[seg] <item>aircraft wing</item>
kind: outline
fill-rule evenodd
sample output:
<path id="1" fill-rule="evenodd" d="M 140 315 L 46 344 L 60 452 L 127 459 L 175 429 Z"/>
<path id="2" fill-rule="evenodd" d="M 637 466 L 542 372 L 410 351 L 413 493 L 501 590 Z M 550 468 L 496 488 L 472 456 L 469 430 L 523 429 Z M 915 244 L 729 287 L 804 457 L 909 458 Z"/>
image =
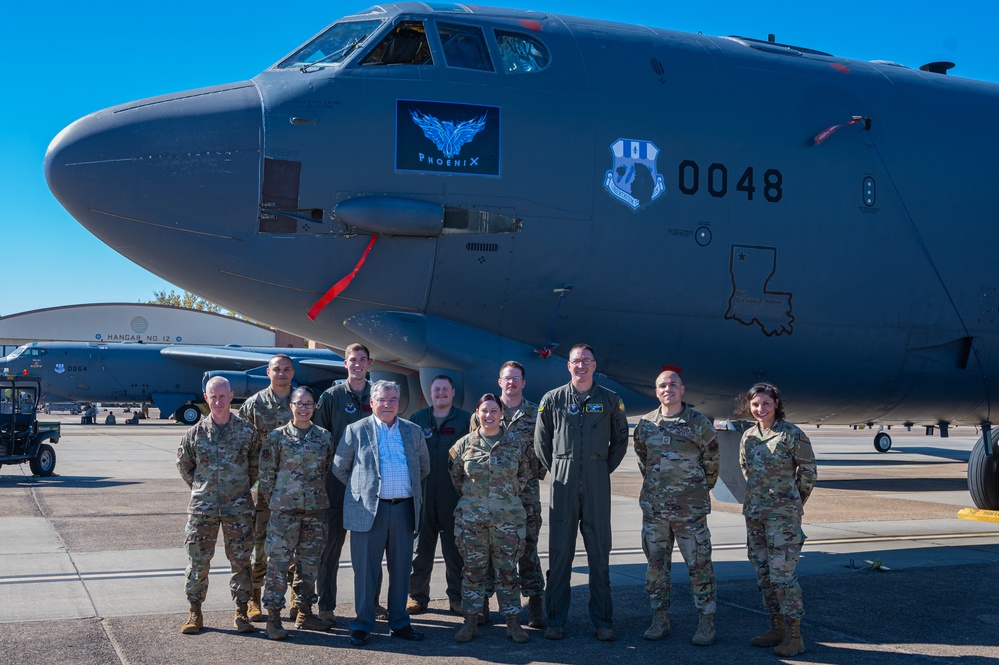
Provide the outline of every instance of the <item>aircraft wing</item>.
<path id="1" fill-rule="evenodd" d="M 242 348 L 228 348 L 189 346 L 167 346 L 160 351 L 161 355 L 171 359 L 212 370 L 228 369 L 245 370 L 266 366 L 275 351 L 269 349 L 265 352 L 257 352 Z"/>
<path id="2" fill-rule="evenodd" d="M 318 358 L 304 358 L 297 361 L 300 366 L 315 369 L 335 375 L 338 378 L 346 379 L 348 375 L 347 369 L 344 365 L 343 361 L 337 361 Z"/>

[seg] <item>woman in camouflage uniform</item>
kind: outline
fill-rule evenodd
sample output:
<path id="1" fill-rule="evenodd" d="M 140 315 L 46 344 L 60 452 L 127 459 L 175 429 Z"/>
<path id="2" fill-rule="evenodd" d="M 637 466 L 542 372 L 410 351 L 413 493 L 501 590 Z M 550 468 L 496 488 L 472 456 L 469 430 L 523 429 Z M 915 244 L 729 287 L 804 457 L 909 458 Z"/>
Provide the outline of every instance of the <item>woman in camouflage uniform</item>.
<path id="1" fill-rule="evenodd" d="M 267 568 L 262 601 L 268 611 L 267 634 L 270 639 L 285 639 L 289 635 L 280 624 L 280 612 L 284 605 L 289 565 L 294 559 L 297 573 L 293 589 L 298 611 L 295 624 L 298 629 L 326 631 L 332 628 L 332 623 L 318 618 L 312 612 L 312 605 L 317 601 L 316 578 L 326 535 L 326 524 L 329 501 L 324 482 L 334 456 L 334 449 L 329 432 L 311 422 L 315 407 L 315 396 L 308 387 L 300 387 L 291 394 L 293 420 L 270 433 L 261 449 L 260 458 L 259 495 L 271 511 L 266 538 Z"/>
<path id="2" fill-rule="evenodd" d="M 805 651 L 800 632 L 800 620 L 804 613 L 802 595 L 795 571 L 805 537 L 801 528 L 803 506 L 815 485 L 817 476 L 815 459 L 809 439 L 798 427 L 784 420 L 785 415 L 779 392 L 771 383 L 758 383 L 739 399 L 738 415 L 751 415 L 758 422 L 744 433 L 740 447 L 740 464 L 747 481 L 743 509 L 747 525 L 747 545 L 749 559 L 755 568 L 765 608 L 770 613 L 771 627 L 769 632 L 751 639 L 752 646 L 775 646 L 774 653 L 782 657 L 794 656 Z"/>
<path id="3" fill-rule="evenodd" d="M 462 611 L 465 623 L 455 636 L 456 642 L 469 642 L 477 633 L 477 617 L 486 596 L 490 564 L 495 571 L 495 589 L 501 614 L 506 615 L 507 635 L 520 644 L 530 641 L 520 625 L 520 587 L 517 566 L 526 533 L 526 512 L 520 497 L 531 475 L 531 468 L 523 445 L 514 433 L 505 431 L 501 426 L 502 406 L 499 397 L 490 393 L 479 399 L 476 411 L 480 427 L 457 442 L 450 450 L 452 480 L 461 497 L 455 510 L 455 540 L 464 562 L 462 573 Z"/>

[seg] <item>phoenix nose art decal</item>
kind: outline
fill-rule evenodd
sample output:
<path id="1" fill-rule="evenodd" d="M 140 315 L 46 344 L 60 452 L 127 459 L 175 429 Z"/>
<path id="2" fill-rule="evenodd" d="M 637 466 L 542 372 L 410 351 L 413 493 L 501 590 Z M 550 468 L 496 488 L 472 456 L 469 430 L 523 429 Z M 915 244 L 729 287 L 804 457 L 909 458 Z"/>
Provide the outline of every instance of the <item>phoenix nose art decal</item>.
<path id="1" fill-rule="evenodd" d="M 397 100 L 396 135 L 396 170 L 473 175 L 500 176 L 500 109 L 496 107 L 439 102 L 408 100 Z"/>

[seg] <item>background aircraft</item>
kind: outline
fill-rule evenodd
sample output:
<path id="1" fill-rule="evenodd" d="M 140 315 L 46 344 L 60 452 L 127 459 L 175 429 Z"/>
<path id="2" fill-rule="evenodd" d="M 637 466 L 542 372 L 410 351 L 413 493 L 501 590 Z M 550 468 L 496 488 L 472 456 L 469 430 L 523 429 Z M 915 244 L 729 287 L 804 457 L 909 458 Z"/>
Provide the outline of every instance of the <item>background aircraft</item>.
<path id="1" fill-rule="evenodd" d="M 228 379 L 237 399 L 244 399 L 269 385 L 266 369 L 270 358 L 279 352 L 290 355 L 295 369 L 294 383 L 324 389 L 346 374 L 342 358 L 327 350 L 227 346 L 223 347 L 178 345 L 111 343 L 42 342 L 23 345 L 0 361 L 0 374 L 18 375 L 24 373 L 42 377 L 42 401 L 51 402 L 66 401 L 114 403 L 152 403 L 159 409 L 163 418 L 171 417 L 186 424 L 192 424 L 202 417 L 198 406 L 204 404 L 203 383 L 211 376 L 223 376 Z"/>
<path id="2" fill-rule="evenodd" d="M 977 505 L 999 509 L 999 474 L 991 448 L 991 399 L 999 387 L 999 263 L 992 249 L 999 239 L 991 184 L 997 174 L 999 86 L 948 76 L 940 62 L 917 71 L 886 61 L 862 62 L 768 40 L 704 36 L 548 14 L 477 7 L 404 3 L 383 5 L 344 19 L 253 80 L 160 97 L 103 110 L 73 123 L 54 139 L 45 160 L 50 189 L 71 214 L 112 248 L 169 281 L 246 315 L 339 348 L 359 338 L 401 373 L 417 367 L 423 388 L 438 372 L 450 373 L 469 398 L 494 387 L 497 365 L 511 357 L 527 365 L 530 396 L 567 380 L 563 357 L 575 341 L 594 345 L 603 382 L 621 392 L 632 413 L 652 408 L 652 382 L 663 365 L 684 368 L 690 401 L 713 418 L 728 417 L 736 394 L 762 378 L 781 386 L 792 421 L 818 423 L 893 423 L 934 425 L 944 436 L 952 423 L 982 425 L 988 433 L 972 453 L 968 482 Z"/>

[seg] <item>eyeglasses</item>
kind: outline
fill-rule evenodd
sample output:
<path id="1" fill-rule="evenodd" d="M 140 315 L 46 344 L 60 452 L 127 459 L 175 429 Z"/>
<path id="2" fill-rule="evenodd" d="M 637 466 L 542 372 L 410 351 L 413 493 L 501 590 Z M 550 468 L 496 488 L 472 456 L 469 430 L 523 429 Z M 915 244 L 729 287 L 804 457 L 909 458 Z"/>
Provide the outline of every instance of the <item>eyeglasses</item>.
<path id="1" fill-rule="evenodd" d="M 291 403 L 295 408 L 299 408 L 310 409 L 315 407 L 315 402 L 306 402 L 296 401 Z"/>
<path id="2" fill-rule="evenodd" d="M 508 383 L 518 383 L 524 380 L 523 378 L 518 376 L 500 376 L 499 379 L 501 382 Z"/>
<path id="3" fill-rule="evenodd" d="M 578 359 L 571 359 L 568 361 L 570 365 L 577 366 L 588 367 L 596 363 L 594 360 L 586 358 Z"/>
<path id="4" fill-rule="evenodd" d="M 373 400 L 380 405 L 395 405 L 399 403 L 399 398 L 378 398 Z"/>

